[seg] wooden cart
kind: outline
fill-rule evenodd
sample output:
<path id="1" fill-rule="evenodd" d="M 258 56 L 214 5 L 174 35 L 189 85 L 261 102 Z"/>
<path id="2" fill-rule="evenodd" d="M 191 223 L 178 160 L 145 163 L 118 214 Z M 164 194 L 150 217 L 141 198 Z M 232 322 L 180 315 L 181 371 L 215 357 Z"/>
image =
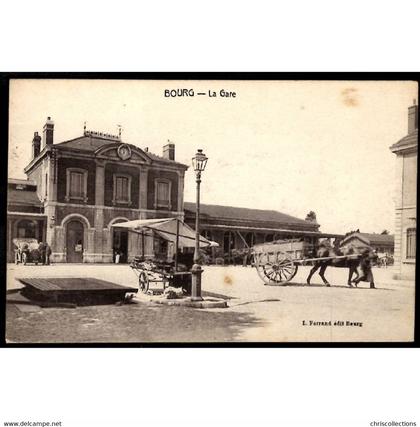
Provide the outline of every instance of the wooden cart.
<path id="1" fill-rule="evenodd" d="M 357 254 L 327 257 L 320 258 L 315 256 L 315 246 L 305 241 L 293 240 L 283 240 L 253 246 L 252 250 L 253 260 L 253 264 L 256 269 L 259 276 L 266 284 L 276 284 L 280 285 L 289 282 L 297 273 L 299 265 L 305 265 L 324 260 L 353 259 L 361 256 Z"/>
<path id="2" fill-rule="evenodd" d="M 185 271 L 176 271 L 175 268 L 174 263 L 169 263 L 152 260 L 145 260 L 140 257 L 134 259 L 130 265 L 133 270 L 138 276 L 139 289 L 144 293 L 148 292 L 150 287 L 157 284 L 161 284 L 162 291 L 169 286 L 177 287 L 181 287 L 186 293 L 190 293 L 191 289 L 191 272 Z"/>
<path id="3" fill-rule="evenodd" d="M 163 290 L 168 286 L 181 287 L 187 294 L 191 293 L 191 271 L 180 271 L 179 262 L 181 255 L 178 248 L 195 248 L 196 243 L 196 239 L 199 239 L 199 248 L 218 246 L 217 243 L 208 240 L 202 236 L 197 236 L 194 230 L 178 218 L 168 218 L 160 218 L 128 221 L 128 222 L 112 224 L 113 228 L 124 228 L 130 232 L 135 233 L 141 236 L 141 256 L 135 258 L 129 266 L 138 274 L 139 287 L 141 291 L 147 293 L 151 284 L 160 283 Z M 154 239 L 156 237 L 165 240 L 174 248 L 173 258 L 173 262 L 167 262 L 161 261 L 155 258 L 150 259 L 151 254 L 147 255 L 145 249 L 145 239 L 148 238 Z M 193 266 L 191 253 L 191 264 L 184 263 L 188 270 Z M 166 259 L 171 259 L 167 254 Z"/>

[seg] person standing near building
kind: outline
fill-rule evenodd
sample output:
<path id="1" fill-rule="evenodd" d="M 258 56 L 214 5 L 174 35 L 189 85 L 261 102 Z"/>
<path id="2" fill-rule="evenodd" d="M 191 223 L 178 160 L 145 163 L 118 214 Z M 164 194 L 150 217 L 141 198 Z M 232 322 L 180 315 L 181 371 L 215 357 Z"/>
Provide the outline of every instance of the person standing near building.
<path id="1" fill-rule="evenodd" d="M 45 264 L 45 253 L 46 244 L 42 242 L 40 242 L 38 246 L 38 248 L 40 256 L 40 262 L 43 264 Z"/>
<path id="2" fill-rule="evenodd" d="M 354 282 L 356 286 L 361 281 L 365 281 L 370 283 L 370 288 L 374 289 L 375 287 L 373 274 L 372 270 L 372 266 L 373 262 L 378 258 L 375 252 L 368 248 L 367 248 L 362 252 L 362 256 L 360 262 L 360 267 L 362 271 L 362 276 L 355 280 Z"/>
<path id="3" fill-rule="evenodd" d="M 45 251 L 44 256 L 45 261 L 44 264 L 46 265 L 50 265 L 50 257 L 52 250 L 51 252 L 51 247 L 47 244 L 49 243 L 45 243 Z"/>

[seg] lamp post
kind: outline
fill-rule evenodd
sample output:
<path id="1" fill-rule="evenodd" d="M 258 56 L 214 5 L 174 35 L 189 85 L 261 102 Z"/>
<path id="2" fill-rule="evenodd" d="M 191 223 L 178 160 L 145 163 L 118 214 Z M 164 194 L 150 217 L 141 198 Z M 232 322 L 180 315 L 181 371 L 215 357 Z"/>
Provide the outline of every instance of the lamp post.
<path id="1" fill-rule="evenodd" d="M 192 159 L 192 163 L 196 176 L 196 222 L 195 226 L 196 234 L 195 239 L 194 264 L 191 271 L 192 273 L 192 284 L 191 301 L 198 301 L 202 300 L 201 291 L 201 279 L 202 269 L 200 263 L 200 237 L 199 226 L 200 204 L 200 194 L 201 174 L 204 170 L 206 166 L 208 158 L 204 154 L 202 149 L 198 149 L 196 155 Z"/>

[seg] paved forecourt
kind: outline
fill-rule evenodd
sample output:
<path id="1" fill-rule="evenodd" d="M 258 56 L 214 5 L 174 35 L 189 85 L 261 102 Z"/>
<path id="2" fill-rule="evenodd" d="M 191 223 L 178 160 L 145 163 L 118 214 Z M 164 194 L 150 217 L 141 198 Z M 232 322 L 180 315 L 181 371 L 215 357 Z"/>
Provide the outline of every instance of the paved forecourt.
<path id="1" fill-rule="evenodd" d="M 292 282 L 282 286 L 265 285 L 252 267 L 234 267 L 206 266 L 203 275 L 203 290 L 207 293 L 229 298 L 229 308 L 220 310 L 238 314 L 238 320 L 242 314 L 254 320 L 238 324 L 234 336 L 235 341 L 293 342 L 370 341 L 410 341 L 413 336 L 414 308 L 414 282 L 392 280 L 392 269 L 374 269 L 375 281 L 378 289 L 371 290 L 368 283 L 360 283 L 358 288 L 349 288 L 346 284 L 348 269 L 328 268 L 325 275 L 333 286 L 328 288 L 323 285 L 319 275 L 314 275 L 311 286 L 305 285 L 309 267 L 301 267 Z M 7 285 L 9 290 L 23 286 L 15 279 L 19 277 L 93 277 L 125 286 L 137 287 L 137 277 L 128 265 L 102 264 L 58 264 L 50 266 L 27 266 L 8 264 Z M 188 331 L 179 331 L 183 341 L 189 341 Z M 148 302 L 149 297 L 139 293 L 137 297 L 141 302 Z M 148 325 L 150 332 L 150 340 L 153 341 L 153 325 Z M 175 307 L 171 312 L 176 324 L 177 311 Z M 209 341 L 220 341 L 216 333 Z M 188 309 L 191 317 L 195 316 L 194 309 Z M 187 311 L 178 309 L 180 313 L 184 316 Z"/>

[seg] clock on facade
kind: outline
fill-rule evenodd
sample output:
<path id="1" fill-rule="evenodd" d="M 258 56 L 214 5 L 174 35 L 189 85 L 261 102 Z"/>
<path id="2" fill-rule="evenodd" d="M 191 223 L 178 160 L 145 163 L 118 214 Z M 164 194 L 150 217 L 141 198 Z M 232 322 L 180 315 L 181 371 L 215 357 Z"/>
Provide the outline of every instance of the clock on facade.
<path id="1" fill-rule="evenodd" d="M 117 150 L 118 155 L 122 160 L 126 160 L 130 158 L 131 156 L 131 150 L 129 146 L 125 144 L 123 144 L 119 146 Z"/>

